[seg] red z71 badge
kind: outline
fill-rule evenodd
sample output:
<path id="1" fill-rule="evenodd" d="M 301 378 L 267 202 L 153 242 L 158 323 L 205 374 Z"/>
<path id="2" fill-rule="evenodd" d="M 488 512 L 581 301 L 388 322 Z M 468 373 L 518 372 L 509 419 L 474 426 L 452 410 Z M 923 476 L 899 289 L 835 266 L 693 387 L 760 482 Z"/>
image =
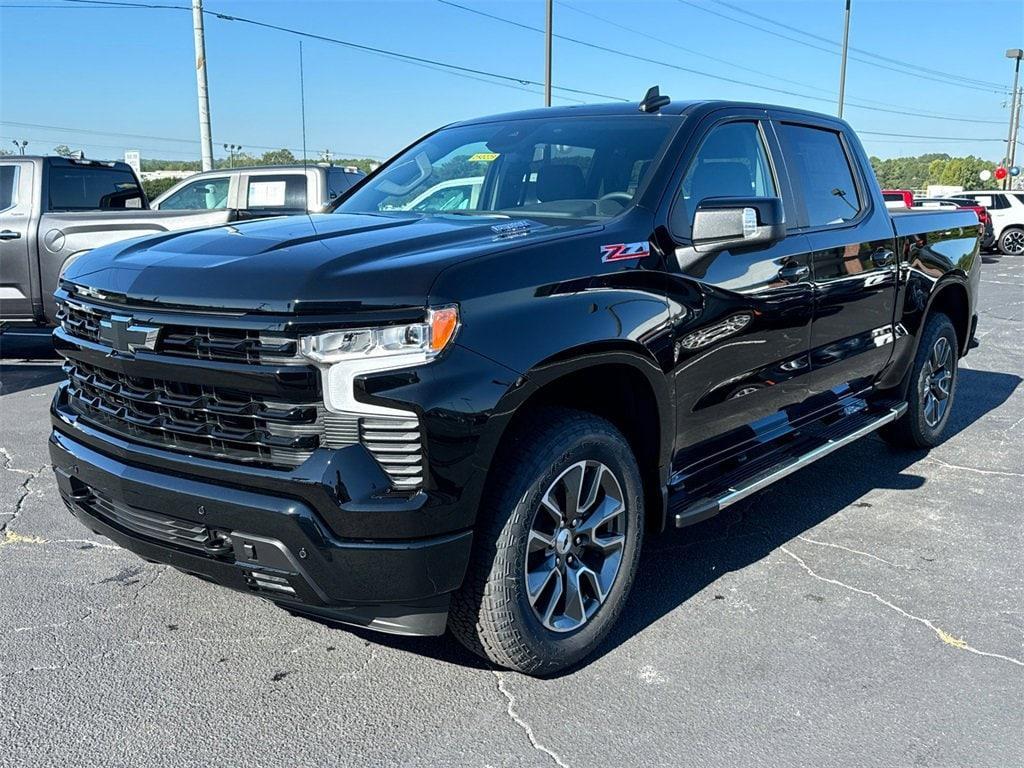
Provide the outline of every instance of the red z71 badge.
<path id="1" fill-rule="evenodd" d="M 626 243 L 610 244 L 601 246 L 602 262 L 608 262 L 637 259 L 645 257 L 649 255 L 649 246 L 647 242 L 637 242 L 635 243 Z"/>

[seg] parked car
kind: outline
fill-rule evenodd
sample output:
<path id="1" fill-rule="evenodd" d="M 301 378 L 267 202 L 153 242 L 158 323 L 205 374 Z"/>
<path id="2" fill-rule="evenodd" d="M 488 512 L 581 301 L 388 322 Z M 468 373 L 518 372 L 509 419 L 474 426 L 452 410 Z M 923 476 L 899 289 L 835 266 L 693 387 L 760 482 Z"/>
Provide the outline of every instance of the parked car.
<path id="1" fill-rule="evenodd" d="M 912 207 L 930 209 L 940 208 L 953 209 L 968 209 L 974 211 L 978 218 L 981 230 L 981 246 L 983 250 L 989 250 L 995 246 L 995 237 L 991 217 L 986 208 L 969 198 L 921 198 L 915 200 Z"/>
<path id="2" fill-rule="evenodd" d="M 70 266 L 58 291 L 62 322 L 53 335 L 68 376 L 53 398 L 50 454 L 62 498 L 81 523 L 141 556 L 278 603 L 293 612 L 399 634 L 432 635 L 451 629 L 470 649 L 496 664 L 532 674 L 551 674 L 591 655 L 620 616 L 634 581 L 644 537 L 698 522 L 876 429 L 895 444 L 927 450 L 948 435 L 960 361 L 975 335 L 980 267 L 978 221 L 970 210 L 889 212 L 856 134 L 840 119 L 785 107 L 713 101 L 673 102 L 652 90 L 642 103 L 540 109 L 456 123 L 429 135 L 385 164 L 325 214 L 250 222 L 99 248 Z M 483 185 L 475 205 L 438 213 L 395 209 L 433 186 L 484 147 Z"/>
<path id="3" fill-rule="evenodd" d="M 886 189 L 881 191 L 886 207 L 890 209 L 908 209 L 913 206 L 914 196 L 912 190 Z"/>
<path id="4" fill-rule="evenodd" d="M 460 210 L 476 208 L 483 183 L 484 177 L 476 177 L 456 178 L 440 182 L 420 193 L 408 203 L 398 208 L 402 210 L 429 212 Z"/>
<path id="5" fill-rule="evenodd" d="M 1024 191 L 989 191 L 967 191 L 956 194 L 958 198 L 967 198 L 986 208 L 992 219 L 994 239 L 1000 252 L 1006 255 L 1024 255 Z"/>
<path id="6" fill-rule="evenodd" d="M 364 177 L 364 173 L 353 167 L 340 167 L 324 164 L 314 164 L 306 166 L 286 165 L 232 168 L 209 171 L 191 176 L 166 191 L 151 203 L 155 210 L 192 210 L 221 211 L 223 222 L 309 212 L 322 212 L 327 206 Z"/>
<path id="7" fill-rule="evenodd" d="M 219 215 L 188 211 L 151 211 L 143 189 L 132 169 L 124 163 L 59 157 L 27 156 L 0 157 L 0 311 L 0 321 L 52 325 L 56 319 L 53 293 L 63 270 L 81 255 L 98 246 L 143 235 L 221 223 Z"/>

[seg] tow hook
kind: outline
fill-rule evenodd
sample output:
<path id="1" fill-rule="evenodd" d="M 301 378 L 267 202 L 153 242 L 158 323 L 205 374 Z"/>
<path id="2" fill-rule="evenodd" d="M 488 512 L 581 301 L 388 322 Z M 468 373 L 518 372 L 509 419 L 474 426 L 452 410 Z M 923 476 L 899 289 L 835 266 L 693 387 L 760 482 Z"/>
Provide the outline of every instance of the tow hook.
<path id="1" fill-rule="evenodd" d="M 233 550 L 233 545 L 230 536 L 216 531 L 210 531 L 210 537 L 203 545 L 207 553 L 216 556 L 227 554 Z"/>

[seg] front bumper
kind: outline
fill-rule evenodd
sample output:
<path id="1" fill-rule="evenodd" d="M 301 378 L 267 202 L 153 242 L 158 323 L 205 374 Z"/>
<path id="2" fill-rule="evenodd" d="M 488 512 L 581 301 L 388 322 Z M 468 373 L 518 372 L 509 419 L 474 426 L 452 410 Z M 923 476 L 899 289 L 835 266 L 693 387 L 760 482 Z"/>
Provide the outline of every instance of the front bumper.
<path id="1" fill-rule="evenodd" d="M 126 461 L 98 441 L 99 434 L 60 411 L 60 392 L 55 400 L 49 449 L 61 496 L 72 513 L 87 527 L 148 560 L 164 563 L 222 585 L 270 599 L 296 612 L 398 634 L 432 635 L 444 632 L 450 593 L 461 584 L 470 552 L 471 532 L 465 531 L 421 538 L 376 540 L 339 538 L 308 500 L 318 495 L 288 493 L 289 484 L 281 481 L 272 493 L 265 487 L 229 485 Z M 110 440 L 109 448 L 118 448 L 117 440 Z"/>

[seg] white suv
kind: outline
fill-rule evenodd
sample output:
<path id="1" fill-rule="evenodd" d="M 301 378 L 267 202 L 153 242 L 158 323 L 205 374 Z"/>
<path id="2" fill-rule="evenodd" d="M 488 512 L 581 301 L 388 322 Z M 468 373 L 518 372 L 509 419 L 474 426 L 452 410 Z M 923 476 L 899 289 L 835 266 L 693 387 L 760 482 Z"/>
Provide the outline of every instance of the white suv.
<path id="1" fill-rule="evenodd" d="M 989 190 L 987 191 L 967 191 L 955 194 L 957 198 L 969 198 L 986 207 L 992 219 L 994 237 L 1000 252 L 1009 255 L 1024 255 L 1024 191 L 1016 190 L 1011 191 Z"/>

